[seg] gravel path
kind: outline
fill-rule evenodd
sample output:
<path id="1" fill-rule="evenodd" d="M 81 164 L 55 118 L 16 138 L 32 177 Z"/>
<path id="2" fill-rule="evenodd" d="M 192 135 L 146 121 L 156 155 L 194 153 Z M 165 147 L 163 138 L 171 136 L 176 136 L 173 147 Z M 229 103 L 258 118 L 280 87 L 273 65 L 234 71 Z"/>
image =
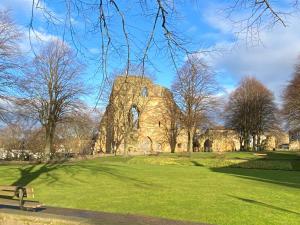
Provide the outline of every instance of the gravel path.
<path id="1" fill-rule="evenodd" d="M 18 214 L 23 215 L 21 216 L 27 215 L 31 217 L 39 217 L 62 218 L 76 221 L 77 220 L 85 221 L 89 224 L 108 225 L 209 225 L 202 223 L 195 223 L 180 221 L 157 218 L 152 217 L 131 215 L 113 213 L 109 213 L 94 211 L 75 209 L 62 208 L 50 207 L 45 207 L 45 209 L 40 210 L 36 212 L 22 211 L 15 207 L 8 207 L 0 205 L 0 212 Z"/>

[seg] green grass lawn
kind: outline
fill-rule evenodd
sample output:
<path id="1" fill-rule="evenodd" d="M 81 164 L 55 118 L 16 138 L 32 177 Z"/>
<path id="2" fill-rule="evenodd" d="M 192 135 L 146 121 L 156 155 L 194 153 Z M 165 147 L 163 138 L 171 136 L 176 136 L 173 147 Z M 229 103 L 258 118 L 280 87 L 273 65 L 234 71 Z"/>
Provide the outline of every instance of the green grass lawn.
<path id="1" fill-rule="evenodd" d="M 269 153 L 263 156 L 240 152 L 236 153 L 219 154 L 211 153 L 194 153 L 191 157 L 187 154 L 166 154 L 159 156 L 146 157 L 142 156 L 130 157 L 112 157 L 51 165 L 28 165 L 24 166 L 10 165 L 0 165 L 0 184 L 13 184 L 28 185 L 35 188 L 36 198 L 47 205 L 65 207 L 144 215 L 183 220 L 196 221 L 222 225 L 249 224 L 265 224 L 300 225 L 300 153 Z M 257 167 L 265 169 L 252 169 Z"/>

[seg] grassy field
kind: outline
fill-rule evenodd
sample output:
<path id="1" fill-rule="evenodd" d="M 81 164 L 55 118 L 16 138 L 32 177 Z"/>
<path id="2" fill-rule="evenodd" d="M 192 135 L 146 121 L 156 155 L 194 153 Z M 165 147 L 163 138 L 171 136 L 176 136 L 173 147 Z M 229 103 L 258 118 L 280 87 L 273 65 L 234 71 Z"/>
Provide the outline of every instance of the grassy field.
<path id="1" fill-rule="evenodd" d="M 225 154 L 205 153 L 195 153 L 191 156 L 187 154 L 166 154 L 158 156 L 113 157 L 57 164 L 31 165 L 22 166 L 12 165 L 0 165 L 0 184 L 12 184 L 29 185 L 35 188 L 36 198 L 47 205 L 65 207 L 144 215 L 183 220 L 196 221 L 222 225 L 249 224 L 261 225 L 265 224 L 300 225 L 300 153 L 279 152 L 275 153 L 271 152 L 266 155 L 256 155 L 252 153 L 229 153 Z"/>

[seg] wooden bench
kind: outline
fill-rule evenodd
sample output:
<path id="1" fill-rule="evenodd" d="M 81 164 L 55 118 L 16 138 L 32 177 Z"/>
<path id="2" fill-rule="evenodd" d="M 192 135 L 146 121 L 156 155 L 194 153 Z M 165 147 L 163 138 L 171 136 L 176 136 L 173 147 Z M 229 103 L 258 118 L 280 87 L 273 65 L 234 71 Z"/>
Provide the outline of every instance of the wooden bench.
<path id="1" fill-rule="evenodd" d="M 24 200 L 24 198 L 34 198 L 34 193 L 33 188 L 28 187 L 16 186 L 10 186 L 6 185 L 8 186 L 0 186 L 0 204 L 4 205 L 13 206 L 17 206 L 21 208 L 19 209 L 28 209 L 37 210 L 35 209 L 40 208 L 43 206 L 40 202 L 36 201 Z"/>

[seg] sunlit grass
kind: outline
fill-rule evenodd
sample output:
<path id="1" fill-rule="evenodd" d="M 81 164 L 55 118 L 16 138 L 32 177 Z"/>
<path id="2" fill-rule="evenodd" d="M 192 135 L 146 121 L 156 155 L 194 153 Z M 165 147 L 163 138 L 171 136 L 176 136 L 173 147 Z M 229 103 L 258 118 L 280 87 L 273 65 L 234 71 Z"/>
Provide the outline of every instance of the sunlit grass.
<path id="1" fill-rule="evenodd" d="M 280 162 L 293 163 L 299 163 L 299 153 L 273 153 L 263 157 L 248 153 L 236 153 L 219 154 L 211 153 L 196 153 L 191 156 L 187 154 L 167 154 L 149 157 L 144 156 L 130 157 L 112 157 L 53 165 L 21 166 L 0 166 L 0 184 L 10 184 L 17 182 L 35 187 L 36 198 L 47 205 L 95 210 L 111 212 L 126 213 L 202 222 L 222 225 L 249 224 L 269 224 L 296 225 L 300 224 L 300 171 L 288 171 L 286 167 L 280 169 Z M 255 167 L 255 165 L 271 162 L 272 166 L 266 170 L 260 169 L 231 168 L 232 164 L 226 165 L 227 160 L 235 162 L 235 166 L 249 163 Z"/>

